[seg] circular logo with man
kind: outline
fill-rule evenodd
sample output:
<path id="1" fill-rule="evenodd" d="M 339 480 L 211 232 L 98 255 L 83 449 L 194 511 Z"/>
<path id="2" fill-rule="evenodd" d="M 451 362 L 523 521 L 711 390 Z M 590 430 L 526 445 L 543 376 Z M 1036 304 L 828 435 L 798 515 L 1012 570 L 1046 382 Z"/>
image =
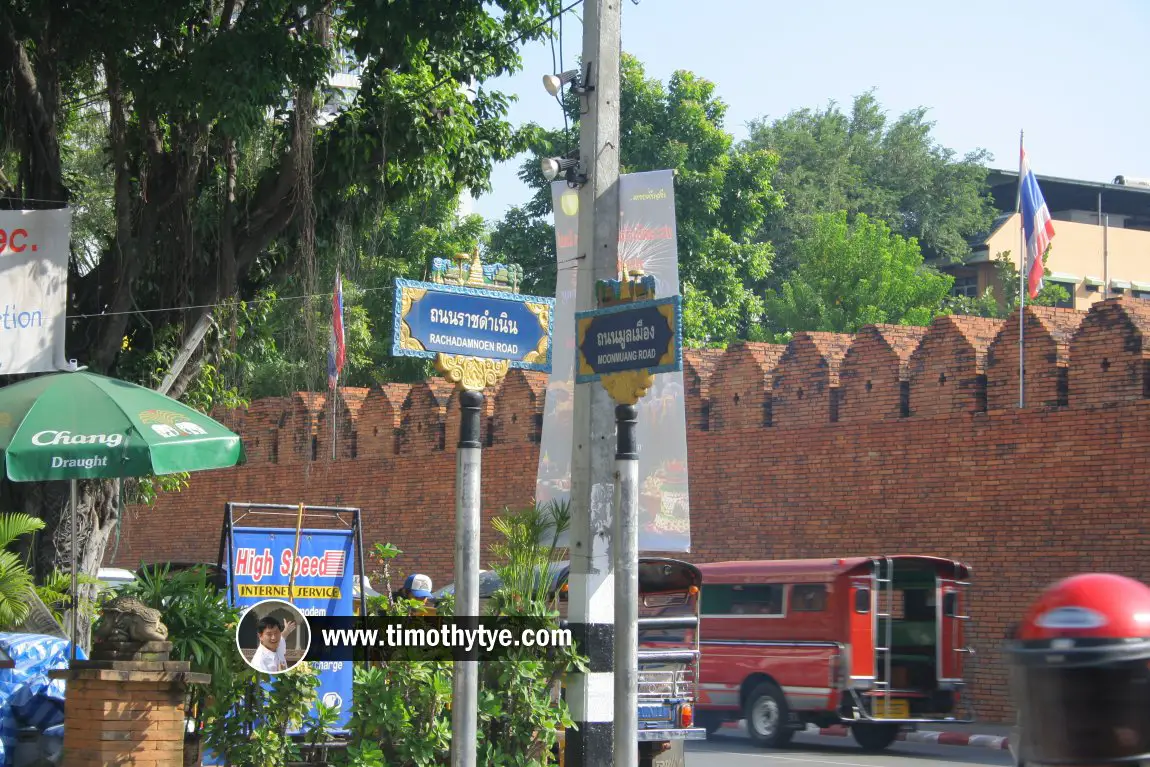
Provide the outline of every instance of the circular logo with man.
<path id="1" fill-rule="evenodd" d="M 303 660 L 310 646 L 311 634 L 307 618 L 292 604 L 284 600 L 272 599 L 259 602 L 247 609 L 237 627 L 236 639 L 238 648 L 249 666 L 258 671 L 274 675 L 290 670 Z"/>

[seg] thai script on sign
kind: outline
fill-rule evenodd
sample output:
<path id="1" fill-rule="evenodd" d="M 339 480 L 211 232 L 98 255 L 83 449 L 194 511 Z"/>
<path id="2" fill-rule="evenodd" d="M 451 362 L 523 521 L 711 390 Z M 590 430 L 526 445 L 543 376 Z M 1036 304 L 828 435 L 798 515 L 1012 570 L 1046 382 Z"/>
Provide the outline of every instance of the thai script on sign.
<path id="1" fill-rule="evenodd" d="M 656 338 L 656 330 L 654 326 L 645 326 L 642 320 L 638 320 L 635 327 L 600 332 L 596 334 L 597 345 L 601 347 L 615 345 L 625 350 L 628 343 L 651 341 Z"/>
<path id="2" fill-rule="evenodd" d="M 501 312 L 499 316 L 491 316 L 490 311 L 485 310 L 482 315 L 472 313 L 432 308 L 429 319 L 432 323 L 464 327 L 471 329 L 514 335 L 518 334 L 517 321 L 508 318 L 507 312 Z"/>

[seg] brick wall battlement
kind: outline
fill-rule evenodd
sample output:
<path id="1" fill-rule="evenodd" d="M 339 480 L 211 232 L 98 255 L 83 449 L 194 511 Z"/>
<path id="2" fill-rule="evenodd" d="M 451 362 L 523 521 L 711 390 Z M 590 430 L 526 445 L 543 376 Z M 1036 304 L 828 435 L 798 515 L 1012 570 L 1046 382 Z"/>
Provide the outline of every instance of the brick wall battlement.
<path id="1" fill-rule="evenodd" d="M 994 413 L 1018 407 L 1018 313 L 1005 321 L 959 316 L 940 317 L 928 328 L 883 325 L 867 326 L 854 336 L 826 333 L 798 333 L 787 346 L 747 342 L 734 344 L 724 351 L 686 350 L 684 363 L 689 429 L 717 432 L 754 426 L 782 429 L 805 428 L 828 423 L 854 423 L 921 418 L 944 413 Z M 1122 297 L 1094 305 L 1090 312 L 1027 306 L 1025 374 L 1028 406 L 1082 409 L 1138 401 L 1150 395 L 1150 302 Z M 338 392 L 335 433 L 338 460 L 452 452 L 458 440 L 457 396 L 446 382 L 436 379 L 412 385 L 396 383 L 370 389 L 344 388 Z M 217 411 L 212 415 L 244 435 L 250 464 L 298 464 L 330 459 L 332 449 L 331 402 L 325 393 L 298 393 L 292 396 L 259 400 L 243 411 Z M 487 446 L 538 443 L 541 433 L 546 384 L 545 374 L 512 370 L 500 387 L 487 396 L 482 426 Z"/>
<path id="2" fill-rule="evenodd" d="M 1005 630 L 1044 585 L 1082 570 L 1107 570 L 1150 581 L 1150 382 L 1150 302 L 1123 298 L 1096 304 L 1090 312 L 1028 307 L 1025 319 L 1027 407 L 1018 408 L 1017 316 L 1003 322 L 967 317 L 942 317 L 927 329 L 875 325 L 854 335 L 800 334 L 787 346 L 750 343 L 686 354 L 685 366 L 692 531 L 690 561 L 922 553 L 961 559 L 973 566 L 972 639 L 978 653 L 973 685 L 982 718 L 1010 720 L 999 647 Z M 446 383 L 432 382 L 341 392 L 337 459 L 333 461 L 324 395 L 312 394 L 256 402 L 247 410 L 218 414 L 244 436 L 251 460 L 245 467 L 192 475 L 188 490 L 161 496 L 154 508 L 128 510 L 117 550 L 109 552 L 108 564 L 129 568 L 151 561 L 215 561 L 225 501 L 351 505 L 365 510 L 365 546 L 389 540 L 404 551 L 396 573 L 427 572 L 439 586 L 453 577 L 455 398 Z M 546 377 L 513 372 L 484 404 L 483 513 L 485 522 L 505 507 L 527 504 L 533 496 Z M 484 524 L 484 565 L 493 534 Z"/>

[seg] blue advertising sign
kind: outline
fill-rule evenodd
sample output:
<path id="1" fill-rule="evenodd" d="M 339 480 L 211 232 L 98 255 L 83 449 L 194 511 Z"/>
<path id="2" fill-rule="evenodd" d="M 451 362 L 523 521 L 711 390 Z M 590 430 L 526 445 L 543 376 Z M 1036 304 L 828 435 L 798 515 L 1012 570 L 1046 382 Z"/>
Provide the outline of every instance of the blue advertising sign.
<path id="1" fill-rule="evenodd" d="M 228 581 L 228 594 L 234 605 L 242 608 L 249 607 L 267 599 L 288 599 L 290 574 L 295 569 L 293 605 L 305 616 L 353 616 L 353 603 L 355 560 L 352 530 L 303 529 L 300 533 L 298 558 L 293 562 L 296 534 L 295 528 L 233 528 Z M 345 730 L 351 714 L 353 668 L 350 662 L 334 662 L 317 668 L 319 678 L 318 699 L 327 705 L 340 707 L 340 714 L 334 729 Z"/>
<path id="2" fill-rule="evenodd" d="M 682 370 L 681 333 L 681 296 L 673 296 L 655 300 L 624 304 L 596 310 L 576 313 L 577 352 L 576 383 L 587 383 L 597 380 L 604 375 L 645 368 L 650 373 L 666 373 Z"/>
<path id="3" fill-rule="evenodd" d="M 393 348 L 394 355 L 431 358 L 439 354 L 509 360 L 512 367 L 549 373 L 551 365 L 551 339 L 554 299 L 460 286 L 396 279 Z"/>

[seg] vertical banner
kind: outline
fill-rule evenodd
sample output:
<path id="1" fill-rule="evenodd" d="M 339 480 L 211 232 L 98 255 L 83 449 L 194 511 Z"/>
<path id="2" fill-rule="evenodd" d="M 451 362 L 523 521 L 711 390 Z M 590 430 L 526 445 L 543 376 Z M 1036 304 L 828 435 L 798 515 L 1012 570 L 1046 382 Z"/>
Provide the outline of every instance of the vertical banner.
<path id="1" fill-rule="evenodd" d="M 300 536 L 299 555 L 295 563 L 294 604 L 304 616 L 353 616 L 353 600 L 355 563 L 352 531 L 346 530 L 303 529 Z M 288 600 L 296 533 L 295 528 L 233 528 L 228 594 L 235 606 L 246 608 L 267 599 Z M 335 726 L 335 730 L 346 730 L 351 713 L 353 669 L 350 662 L 335 661 L 316 665 L 320 683 L 317 693 L 318 699 L 327 705 L 339 707 L 340 713 Z"/>
<path id="2" fill-rule="evenodd" d="M 641 551 L 686 552 L 690 551 L 690 534 L 684 374 L 680 371 L 655 376 L 654 385 L 638 404 L 639 492 L 639 547 Z M 677 236 L 673 170 L 621 175 L 619 182 L 620 212 L 619 245 L 620 270 L 625 273 L 637 269 L 656 278 L 657 299 L 677 295 L 680 287 L 677 257 Z"/>
<path id="3" fill-rule="evenodd" d="M 577 189 L 569 188 L 565 180 L 552 182 L 552 195 L 555 220 L 557 279 L 553 317 L 552 366 L 547 385 L 537 481 L 536 498 L 541 505 L 552 501 L 563 502 L 570 500 L 573 427 L 575 352 L 575 323 L 578 253 L 577 247 L 579 196 Z"/>
<path id="4" fill-rule="evenodd" d="M 71 209 L 0 211 L 0 375 L 52 372 L 62 369 L 65 358 L 66 308 L 71 216 Z"/>
<path id="5" fill-rule="evenodd" d="M 690 552 L 690 532 L 687 451 L 683 372 L 656 375 L 654 386 L 640 402 L 638 427 L 640 499 L 640 550 L 651 552 Z M 541 502 L 570 499 L 570 486 L 575 350 L 574 316 L 578 246 L 578 192 L 562 181 L 552 184 L 558 272 L 554 324 L 553 365 L 547 388 L 536 497 Z M 619 182 L 620 203 L 619 266 L 621 272 L 638 269 L 656 278 L 657 298 L 678 295 L 679 285 L 673 170 L 621 175 Z"/>

